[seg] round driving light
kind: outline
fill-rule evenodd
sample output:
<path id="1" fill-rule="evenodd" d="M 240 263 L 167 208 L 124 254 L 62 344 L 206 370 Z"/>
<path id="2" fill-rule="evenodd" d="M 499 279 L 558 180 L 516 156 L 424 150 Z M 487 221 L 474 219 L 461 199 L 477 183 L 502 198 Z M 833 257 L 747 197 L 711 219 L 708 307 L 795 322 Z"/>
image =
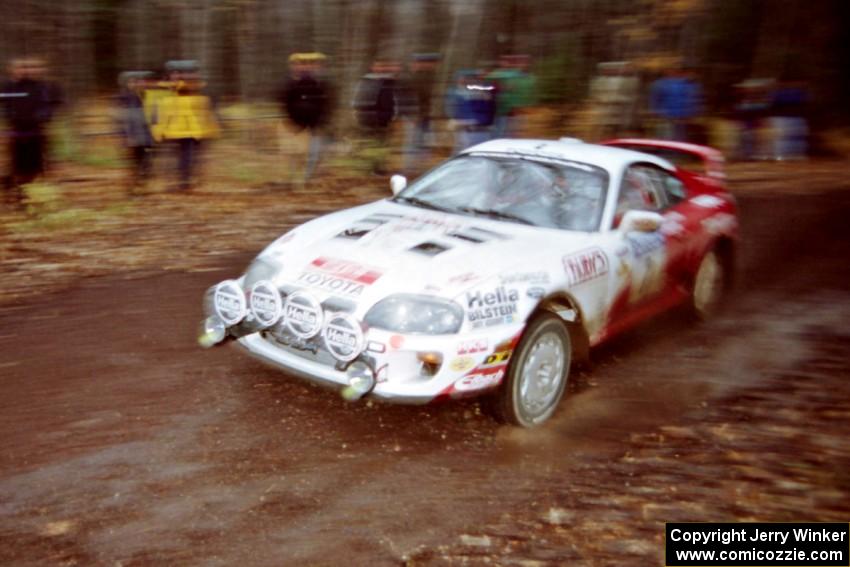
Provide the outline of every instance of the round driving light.
<path id="1" fill-rule="evenodd" d="M 235 280 L 225 280 L 216 285 L 212 291 L 212 310 L 225 325 L 230 326 L 237 324 L 244 318 L 247 313 L 246 299 L 241 287 Z"/>
<path id="2" fill-rule="evenodd" d="M 261 327 L 265 328 L 274 325 L 281 317 L 283 310 L 283 302 L 277 289 L 271 281 L 265 280 L 261 280 L 252 285 L 249 297 L 249 307 L 256 323 Z"/>
<path id="3" fill-rule="evenodd" d="M 370 392 L 374 387 L 376 382 L 374 374 L 370 366 L 362 361 L 355 361 L 348 366 L 346 370 L 346 374 L 348 378 L 349 384 L 342 392 L 343 397 L 350 401 L 357 400 Z"/>
<path id="4" fill-rule="evenodd" d="M 308 339 L 315 336 L 321 331 L 324 318 L 321 305 L 317 299 L 308 293 L 299 291 L 293 293 L 288 296 L 283 306 L 283 322 L 287 329 L 296 336 L 303 339 Z"/>
<path id="5" fill-rule="evenodd" d="M 350 313 L 337 313 L 331 315 L 324 324 L 323 337 L 326 348 L 336 359 L 345 362 L 353 360 L 361 353 L 365 345 L 365 338 L 360 323 Z"/>
<path id="6" fill-rule="evenodd" d="M 224 322 L 216 316 L 209 316 L 201 324 L 201 328 L 199 333 L 198 340 L 199 345 L 204 348 L 209 348 L 221 342 L 226 337 L 226 327 Z"/>

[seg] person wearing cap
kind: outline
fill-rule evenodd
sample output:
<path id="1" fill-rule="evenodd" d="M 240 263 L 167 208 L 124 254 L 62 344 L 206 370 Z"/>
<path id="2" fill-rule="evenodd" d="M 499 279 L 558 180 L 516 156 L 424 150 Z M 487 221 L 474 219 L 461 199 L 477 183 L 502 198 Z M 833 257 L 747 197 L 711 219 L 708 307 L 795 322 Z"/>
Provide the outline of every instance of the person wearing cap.
<path id="1" fill-rule="evenodd" d="M 282 112 L 288 119 L 295 131 L 283 134 L 289 138 L 296 139 L 300 133 L 308 133 L 307 159 L 302 179 L 304 183 L 313 175 L 320 160 L 324 139 L 323 130 L 329 122 L 332 108 L 332 89 L 323 76 L 325 57 L 322 53 L 293 53 L 289 59 L 290 74 L 278 94 L 278 100 L 281 105 Z M 293 151 L 290 155 L 297 153 Z"/>
<path id="2" fill-rule="evenodd" d="M 185 192 L 190 190 L 197 172 L 197 168 L 204 141 L 217 137 L 221 131 L 210 98 L 203 93 L 203 84 L 196 66 L 184 61 L 177 61 L 165 66 L 174 85 L 174 93 L 163 97 L 159 100 L 155 111 L 153 133 L 155 139 L 174 143 L 177 153 L 179 183 L 178 189 Z"/>

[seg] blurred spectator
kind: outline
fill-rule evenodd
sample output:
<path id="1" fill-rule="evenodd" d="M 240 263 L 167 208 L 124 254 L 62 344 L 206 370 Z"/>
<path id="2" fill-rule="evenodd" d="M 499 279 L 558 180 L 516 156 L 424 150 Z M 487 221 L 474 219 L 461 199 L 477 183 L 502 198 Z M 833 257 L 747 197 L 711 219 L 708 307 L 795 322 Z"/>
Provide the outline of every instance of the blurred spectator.
<path id="1" fill-rule="evenodd" d="M 772 95 L 771 107 L 772 157 L 777 160 L 794 159 L 804 159 L 807 155 L 809 130 L 807 118 L 807 93 L 803 82 L 783 81 L 778 84 Z"/>
<path id="2" fill-rule="evenodd" d="M 634 73 L 631 65 L 627 62 L 607 62 L 598 64 L 598 74 L 591 82 L 589 98 L 593 117 L 591 139 L 598 140 L 614 137 L 635 129 L 636 111 L 639 89 L 639 79 Z"/>
<path id="3" fill-rule="evenodd" d="M 487 75 L 487 79 L 495 83 L 497 87 L 497 98 L 496 113 L 493 126 L 493 136 L 498 138 L 505 137 L 512 137 L 520 135 L 522 130 L 522 112 L 537 103 L 537 89 L 535 77 L 529 71 L 530 57 L 526 55 L 505 55 L 500 58 L 499 68 Z"/>
<path id="4" fill-rule="evenodd" d="M 319 162 L 324 141 L 323 129 L 329 121 L 332 108 L 332 90 L 324 75 L 325 56 L 320 53 L 296 53 L 289 56 L 290 75 L 278 95 L 278 100 L 282 107 L 282 111 L 287 117 L 296 130 L 290 134 L 296 136 L 305 131 L 308 135 L 307 160 L 303 175 L 303 181 L 307 181 L 314 172 Z"/>
<path id="5" fill-rule="evenodd" d="M 154 139 L 174 142 L 176 148 L 179 180 L 178 190 L 190 191 L 196 174 L 203 141 L 219 136 L 219 127 L 210 98 L 201 92 L 203 87 L 196 62 L 191 61 L 172 61 L 167 64 L 166 68 L 169 74 L 169 80 L 174 83 L 174 93 L 161 97 L 157 105 L 155 114 Z"/>
<path id="6" fill-rule="evenodd" d="M 701 110 L 702 94 L 699 84 L 682 67 L 673 67 L 668 71 L 667 76 L 656 80 L 652 84 L 650 94 L 650 110 L 659 121 L 658 134 L 659 138 L 683 141 L 689 141 L 689 128 L 694 118 L 698 116 Z"/>
<path id="7" fill-rule="evenodd" d="M 359 80 L 354 96 L 353 107 L 364 137 L 367 158 L 372 162 L 372 172 L 380 174 L 384 172 L 390 127 L 398 113 L 398 103 L 397 82 L 400 66 L 397 62 L 387 61 L 380 61 L 373 63 L 370 72 Z"/>
<path id="8" fill-rule="evenodd" d="M 413 55 L 408 65 L 409 70 L 402 80 L 402 85 L 399 94 L 399 111 L 404 120 L 405 138 L 403 151 L 404 155 L 403 170 L 409 174 L 426 158 L 428 142 L 427 138 L 430 133 L 432 97 L 440 55 L 436 53 L 419 53 Z"/>
<path id="9" fill-rule="evenodd" d="M 770 99 L 769 95 L 772 79 L 749 79 L 735 85 L 737 97 L 735 108 L 735 117 L 739 124 L 739 140 L 737 154 L 737 158 L 747 160 L 764 157 L 766 153 L 760 140 L 760 134 L 765 124 L 770 105 Z"/>
<path id="10" fill-rule="evenodd" d="M 468 147 L 488 140 L 491 136 L 491 127 L 496 116 L 497 94 L 496 84 L 485 78 L 481 72 L 476 70 L 463 70 L 457 72 L 455 76 L 455 85 L 447 92 L 447 111 L 452 120 L 455 133 L 455 141 L 454 154 Z"/>
<path id="11" fill-rule="evenodd" d="M 123 72 L 119 77 L 120 92 L 117 98 L 119 109 L 118 121 L 131 166 L 130 185 L 130 193 L 134 193 L 134 189 L 148 180 L 151 168 L 151 151 L 153 144 L 153 139 L 145 113 L 143 98 L 146 84 L 153 74 L 147 71 Z"/>
<path id="12" fill-rule="evenodd" d="M 14 59 L 9 66 L 10 79 L 0 90 L 0 97 L 9 131 L 9 153 L 10 171 L 5 181 L 7 199 L 14 204 L 20 204 L 22 200 L 21 186 L 30 182 L 46 171 L 46 129 L 57 107 L 61 102 L 61 93 L 58 86 L 45 80 L 46 67 L 43 61 L 37 58 Z"/>

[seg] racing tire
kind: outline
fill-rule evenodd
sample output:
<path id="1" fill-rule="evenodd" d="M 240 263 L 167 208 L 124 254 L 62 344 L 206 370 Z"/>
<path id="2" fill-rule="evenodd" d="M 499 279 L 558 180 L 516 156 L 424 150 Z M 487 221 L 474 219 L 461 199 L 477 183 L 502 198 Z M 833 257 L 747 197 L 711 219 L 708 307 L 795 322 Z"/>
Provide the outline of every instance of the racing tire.
<path id="1" fill-rule="evenodd" d="M 710 319 L 716 314 L 721 304 L 727 284 L 727 266 L 716 249 L 711 249 L 702 259 L 694 276 L 689 305 L 689 311 L 695 319 L 703 321 Z"/>
<path id="2" fill-rule="evenodd" d="M 506 378 L 497 394 L 493 404 L 497 417 L 505 422 L 527 428 L 535 427 L 546 421 L 554 412 L 562 398 L 567 385 L 572 357 L 572 347 L 569 332 L 560 318 L 548 313 L 544 313 L 532 318 L 510 360 Z"/>

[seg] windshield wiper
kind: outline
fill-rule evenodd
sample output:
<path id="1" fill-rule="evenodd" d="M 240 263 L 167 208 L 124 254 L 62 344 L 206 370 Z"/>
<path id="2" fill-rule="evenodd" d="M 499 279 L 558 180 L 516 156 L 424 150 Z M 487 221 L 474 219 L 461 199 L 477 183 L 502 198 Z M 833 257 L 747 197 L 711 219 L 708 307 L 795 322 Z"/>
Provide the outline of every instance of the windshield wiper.
<path id="1" fill-rule="evenodd" d="M 438 211 L 447 212 L 448 209 L 435 205 L 427 201 L 415 197 L 397 196 L 391 199 L 396 202 L 405 202 L 420 207 Z"/>
<path id="2" fill-rule="evenodd" d="M 535 225 L 530 221 L 514 214 L 493 210 L 479 209 L 472 207 L 462 207 L 457 210 L 464 212 L 506 220 L 509 220 L 528 225 Z"/>

